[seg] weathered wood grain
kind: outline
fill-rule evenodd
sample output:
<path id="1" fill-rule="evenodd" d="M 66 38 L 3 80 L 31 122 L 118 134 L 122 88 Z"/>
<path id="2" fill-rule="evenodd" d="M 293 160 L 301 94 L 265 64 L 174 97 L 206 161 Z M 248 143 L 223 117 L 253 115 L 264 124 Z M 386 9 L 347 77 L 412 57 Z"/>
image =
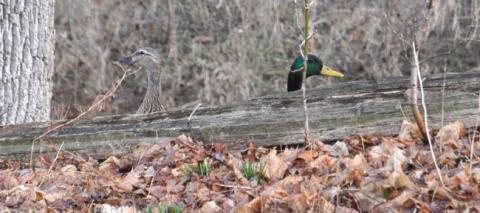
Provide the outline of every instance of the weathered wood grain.
<path id="1" fill-rule="evenodd" d="M 302 143 L 303 113 L 299 91 L 289 93 L 279 93 L 255 98 L 221 107 L 207 108 L 199 108 L 188 125 L 188 120 L 191 110 L 181 110 L 145 115 L 121 115 L 98 117 L 88 120 L 83 120 L 54 132 L 44 141 L 38 145 L 36 152 L 52 152 L 50 148 L 42 143 L 57 146 L 63 142 L 66 149 L 95 156 L 102 156 L 119 150 L 126 151 L 139 142 L 151 142 L 161 140 L 168 142 L 170 138 L 182 133 L 190 134 L 196 139 L 209 143 L 223 142 L 233 149 L 244 149 L 247 142 L 251 141 L 263 146 L 294 144 Z M 397 133 L 404 118 L 401 108 L 409 118 L 411 114 L 403 93 L 409 86 L 409 78 L 391 78 L 377 81 L 361 81 L 337 83 L 312 89 L 307 91 L 310 119 L 311 137 L 326 140 L 336 140 L 349 135 L 359 135 L 372 134 L 393 135 Z M 480 91 L 480 72 L 472 73 L 451 73 L 446 75 L 444 105 L 444 121 L 449 122 L 457 120 L 463 121 L 467 127 L 472 127 L 479 115 L 478 104 L 478 91 Z M 5 126 L 0 129 L 0 155 L 12 155 L 29 153 L 32 141 L 36 137 L 46 131 L 51 122 L 16 126 Z M 425 80 L 426 99 L 431 127 L 439 128 L 441 119 L 443 75 L 434 75 Z"/>

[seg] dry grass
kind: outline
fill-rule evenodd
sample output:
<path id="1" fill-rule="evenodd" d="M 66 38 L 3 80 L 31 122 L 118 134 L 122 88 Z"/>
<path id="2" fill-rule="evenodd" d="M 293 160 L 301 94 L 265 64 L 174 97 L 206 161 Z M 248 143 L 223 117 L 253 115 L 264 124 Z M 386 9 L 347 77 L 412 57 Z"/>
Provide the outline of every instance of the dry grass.
<path id="1" fill-rule="evenodd" d="M 220 104 L 245 99 L 252 96 L 285 90 L 287 70 L 291 59 L 298 54 L 298 44 L 302 36 L 296 18 L 294 1 L 252 0 L 233 1 L 137 0 L 132 1 L 74 0 L 56 1 L 56 24 L 57 36 L 54 102 L 56 118 L 66 114 L 71 117 L 88 107 L 99 93 L 106 91 L 123 72 L 110 63 L 142 46 L 151 46 L 159 49 L 164 56 L 163 84 L 167 106 L 172 107 L 184 106 L 192 108 L 199 102 L 208 105 Z M 345 72 L 348 80 L 405 75 L 410 72 L 412 58 L 409 46 L 414 39 L 419 42 L 421 69 L 427 73 L 442 72 L 445 58 L 448 71 L 467 71 L 480 69 L 478 64 L 480 44 L 478 29 L 480 13 L 479 3 L 475 0 L 455 0 L 435 1 L 430 18 L 426 21 L 425 1 L 410 0 L 400 1 L 361 0 L 355 2 L 343 0 L 318 0 L 313 10 L 312 23 L 317 32 L 314 38 L 313 52 L 320 56 L 327 64 Z M 103 113 L 133 113 L 140 103 L 146 88 L 146 74 L 141 72 L 128 80 L 110 103 L 103 109 Z M 322 83 L 329 83 L 328 79 L 310 79 L 309 87 Z"/>

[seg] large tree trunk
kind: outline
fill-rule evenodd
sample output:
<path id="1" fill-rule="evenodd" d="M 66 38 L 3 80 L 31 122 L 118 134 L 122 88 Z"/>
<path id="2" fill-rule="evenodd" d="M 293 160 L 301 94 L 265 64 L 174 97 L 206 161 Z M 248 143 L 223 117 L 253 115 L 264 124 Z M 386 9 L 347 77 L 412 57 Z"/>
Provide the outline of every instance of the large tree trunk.
<path id="1" fill-rule="evenodd" d="M 51 147 L 59 147 L 61 143 L 65 143 L 62 148 L 88 154 L 95 157 L 109 155 L 117 150 L 126 151 L 134 145 L 141 142 L 166 141 L 182 133 L 190 134 L 193 138 L 209 143 L 221 142 L 233 149 L 244 149 L 249 141 L 265 146 L 300 144 L 303 140 L 303 113 L 300 92 L 282 92 L 220 107 L 210 108 L 201 108 L 189 119 L 192 109 L 145 115 L 123 115 L 100 117 L 82 121 L 53 132 L 40 143 L 35 151 L 52 152 Z M 409 78 L 391 78 L 377 81 L 363 81 L 338 83 L 321 87 L 307 91 L 311 130 L 310 135 L 313 139 L 334 140 L 351 135 L 393 135 L 398 133 L 403 120 L 407 117 L 412 118 L 409 106 L 403 94 L 410 86 Z M 445 89 L 445 97 L 442 99 L 443 75 L 431 76 L 424 83 L 429 122 L 433 128 L 439 128 L 443 117 L 446 123 L 458 120 L 462 121 L 469 127 L 475 126 L 479 115 L 478 105 L 480 85 L 480 73 L 475 73 L 447 74 Z M 32 140 L 52 127 L 50 123 L 0 127 L 0 155 L 9 155 L 30 153 Z M 445 113 L 441 114 L 443 104 Z"/>
<path id="2" fill-rule="evenodd" d="M 46 121 L 50 119 L 50 103 L 52 95 L 52 84 L 51 79 L 53 74 L 54 60 L 54 0 L 39 0 L 35 1 L 17 0 L 2 0 L 0 4 L 0 23 L 1 27 L 0 38 L 0 124 L 17 124 L 36 121 Z"/>

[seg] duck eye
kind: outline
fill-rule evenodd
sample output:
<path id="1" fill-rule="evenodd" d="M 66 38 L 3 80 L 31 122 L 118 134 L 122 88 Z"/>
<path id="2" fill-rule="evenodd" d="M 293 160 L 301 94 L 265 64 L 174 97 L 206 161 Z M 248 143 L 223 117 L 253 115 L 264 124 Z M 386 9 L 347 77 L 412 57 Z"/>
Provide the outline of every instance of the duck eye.
<path id="1" fill-rule="evenodd" d="M 140 55 L 144 55 L 146 53 L 143 51 L 144 50 L 140 51 L 136 54 Z"/>

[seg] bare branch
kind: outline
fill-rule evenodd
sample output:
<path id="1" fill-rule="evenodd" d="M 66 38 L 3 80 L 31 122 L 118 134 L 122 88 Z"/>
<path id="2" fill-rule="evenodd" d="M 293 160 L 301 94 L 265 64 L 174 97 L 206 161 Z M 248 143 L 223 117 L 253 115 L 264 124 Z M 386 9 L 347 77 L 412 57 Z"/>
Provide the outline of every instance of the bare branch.
<path id="1" fill-rule="evenodd" d="M 79 120 L 86 115 L 95 109 L 101 106 L 108 98 L 112 97 L 123 82 L 126 78 L 140 70 L 140 68 L 134 71 L 126 70 L 121 66 L 120 66 L 123 71 L 123 74 L 120 79 L 118 79 L 110 89 L 103 95 L 102 95 L 100 99 L 92 104 L 88 109 L 78 115 L 74 118 L 65 122 L 57 123 L 58 124 L 53 124 L 51 128 L 46 131 L 39 136 L 35 138 L 32 142 L 30 157 L 30 165 L 33 171 L 34 169 L 33 158 L 33 154 L 36 142 L 39 141 L 45 137 L 52 132 L 71 124 Z"/>

